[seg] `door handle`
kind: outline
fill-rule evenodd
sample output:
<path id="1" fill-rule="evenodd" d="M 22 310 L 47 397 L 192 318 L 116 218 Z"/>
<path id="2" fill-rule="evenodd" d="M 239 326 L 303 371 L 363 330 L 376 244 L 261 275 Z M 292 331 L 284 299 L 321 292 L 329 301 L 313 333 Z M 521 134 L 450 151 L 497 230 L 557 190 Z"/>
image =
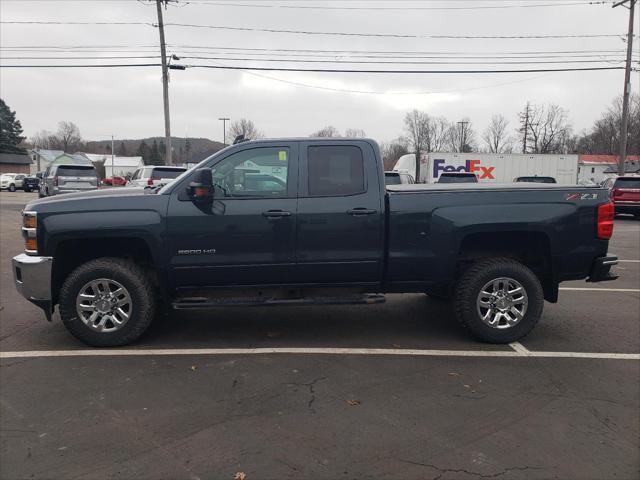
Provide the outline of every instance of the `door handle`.
<path id="1" fill-rule="evenodd" d="M 291 212 L 283 210 L 270 210 L 262 212 L 262 216 L 269 218 L 278 218 L 287 217 L 291 216 Z"/>
<path id="2" fill-rule="evenodd" d="M 375 214 L 378 211 L 374 209 L 369 209 L 361 207 L 351 209 L 347 211 L 347 215 L 348 214 L 352 216 L 363 216 Z"/>

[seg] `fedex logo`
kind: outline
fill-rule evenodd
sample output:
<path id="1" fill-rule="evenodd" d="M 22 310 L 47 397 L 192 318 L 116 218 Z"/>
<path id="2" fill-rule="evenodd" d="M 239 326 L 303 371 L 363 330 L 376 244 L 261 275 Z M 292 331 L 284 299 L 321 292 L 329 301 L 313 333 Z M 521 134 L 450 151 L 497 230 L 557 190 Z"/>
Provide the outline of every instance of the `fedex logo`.
<path id="1" fill-rule="evenodd" d="M 495 168 L 494 166 L 487 167 L 480 165 L 482 160 L 466 160 L 465 164 L 457 167 L 452 165 L 445 165 L 445 159 L 434 159 L 433 166 L 433 179 L 438 178 L 441 172 L 462 172 L 473 173 L 477 175 L 479 179 L 494 179 L 493 172 Z"/>

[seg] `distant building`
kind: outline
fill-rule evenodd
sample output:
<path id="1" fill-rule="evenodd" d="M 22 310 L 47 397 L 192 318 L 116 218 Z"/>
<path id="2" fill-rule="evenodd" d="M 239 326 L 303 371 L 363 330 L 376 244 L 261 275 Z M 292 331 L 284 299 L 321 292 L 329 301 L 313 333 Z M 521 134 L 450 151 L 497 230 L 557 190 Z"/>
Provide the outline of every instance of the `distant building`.
<path id="1" fill-rule="evenodd" d="M 578 181 L 592 181 L 596 183 L 600 183 L 610 177 L 617 174 L 618 155 L 602 155 L 580 154 L 578 161 Z M 640 156 L 634 155 L 628 155 L 625 163 L 631 165 L 640 161 Z M 625 167 L 625 172 L 629 167 Z"/>
<path id="2" fill-rule="evenodd" d="M 105 173 L 105 177 L 119 176 L 125 177 L 134 173 L 139 168 L 143 167 L 144 163 L 141 156 L 115 156 L 113 157 L 109 154 L 95 154 L 78 152 L 77 155 L 81 155 L 87 158 L 93 163 L 104 163 Z"/>
<path id="3" fill-rule="evenodd" d="M 34 173 L 46 170 L 51 163 L 58 157 L 64 153 L 63 151 L 59 150 L 33 149 L 28 151 L 30 157 L 32 161 L 30 173 Z"/>
<path id="4" fill-rule="evenodd" d="M 0 153 L 0 174 L 5 173 L 14 173 L 29 174 L 30 172 L 31 159 L 29 155 L 24 154 Z"/>

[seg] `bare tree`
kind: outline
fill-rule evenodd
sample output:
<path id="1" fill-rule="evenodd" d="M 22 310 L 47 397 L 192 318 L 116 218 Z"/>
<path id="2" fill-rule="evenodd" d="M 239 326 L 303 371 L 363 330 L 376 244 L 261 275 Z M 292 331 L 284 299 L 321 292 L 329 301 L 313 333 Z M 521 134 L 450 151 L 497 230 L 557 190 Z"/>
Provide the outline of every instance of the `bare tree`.
<path id="1" fill-rule="evenodd" d="M 400 156 L 409 153 L 408 149 L 407 140 L 401 137 L 389 142 L 383 142 L 380 147 L 384 166 L 384 170 L 392 170 Z"/>
<path id="2" fill-rule="evenodd" d="M 357 129 L 349 128 L 345 130 L 344 136 L 348 138 L 363 138 L 367 136 L 365 131 L 361 129 Z"/>
<path id="3" fill-rule="evenodd" d="M 508 134 L 508 128 L 509 122 L 505 117 L 499 114 L 497 114 L 492 116 L 490 123 L 483 133 L 482 138 L 486 145 L 490 153 L 505 153 L 513 151 L 513 146 Z"/>
<path id="4" fill-rule="evenodd" d="M 230 124 L 227 134 L 227 139 L 228 143 L 232 143 L 237 136 L 243 135 L 245 139 L 252 140 L 264 138 L 264 133 L 257 129 L 253 121 L 243 118 L 235 121 Z"/>
<path id="5" fill-rule="evenodd" d="M 450 125 L 449 121 L 443 117 L 428 117 L 427 128 L 427 137 L 426 144 L 427 152 L 438 152 L 446 149 L 448 132 Z"/>
<path id="6" fill-rule="evenodd" d="M 58 128 L 55 134 L 50 139 L 50 146 L 55 149 L 63 150 L 65 152 L 70 152 L 79 149 L 82 145 L 83 141 L 79 129 L 73 122 L 67 121 L 62 121 L 58 123 Z"/>
<path id="7" fill-rule="evenodd" d="M 580 153 L 603 154 L 616 154 L 619 150 L 621 132 L 622 110 L 622 97 L 617 97 L 608 108 L 594 124 L 589 133 L 583 132 L 578 139 L 576 149 Z M 628 134 L 627 153 L 631 155 L 640 155 L 640 95 L 636 95 L 631 96 L 630 107 L 630 114 L 628 126 Z"/>
<path id="8" fill-rule="evenodd" d="M 45 130 L 41 130 L 35 134 L 29 139 L 29 143 L 35 148 L 44 149 L 50 149 L 53 142 L 52 137 L 53 139 L 53 133 L 49 131 Z"/>
<path id="9" fill-rule="evenodd" d="M 420 182 L 420 172 L 421 154 L 429 151 L 428 143 L 429 117 L 426 113 L 414 109 L 406 114 L 404 121 L 405 127 L 405 131 L 407 135 L 408 144 L 413 150 L 416 156 L 415 175 L 416 182 Z"/>
<path id="10" fill-rule="evenodd" d="M 528 115 L 525 117 L 521 116 L 521 122 L 522 118 L 526 118 L 526 123 L 522 125 L 519 130 L 522 136 L 526 133 L 526 140 L 523 138 L 524 153 L 538 153 L 542 154 L 557 153 L 567 153 L 567 143 L 571 136 L 572 131 L 571 126 L 567 118 L 567 111 L 555 104 L 549 104 L 548 106 L 540 105 L 528 105 Z"/>
<path id="11" fill-rule="evenodd" d="M 333 126 L 329 125 L 311 134 L 310 137 L 340 137 L 340 132 Z"/>
<path id="12" fill-rule="evenodd" d="M 451 123 L 448 130 L 448 148 L 453 152 L 470 152 L 474 151 L 476 147 L 475 142 L 475 133 L 471 122 L 468 118 L 464 118 L 460 121 L 455 123 Z"/>

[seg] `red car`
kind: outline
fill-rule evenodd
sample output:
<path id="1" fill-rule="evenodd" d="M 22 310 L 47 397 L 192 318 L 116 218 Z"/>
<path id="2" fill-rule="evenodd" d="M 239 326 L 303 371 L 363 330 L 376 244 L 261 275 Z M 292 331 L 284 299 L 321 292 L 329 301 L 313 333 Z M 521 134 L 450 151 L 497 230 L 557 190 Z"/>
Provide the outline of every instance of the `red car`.
<path id="1" fill-rule="evenodd" d="M 628 175 L 628 176 L 613 178 L 607 180 L 603 186 L 610 188 L 611 198 L 615 207 L 615 213 L 626 213 L 633 214 L 636 218 L 640 218 L 640 176 L 636 175 Z"/>
<path id="2" fill-rule="evenodd" d="M 115 177 L 110 177 L 102 179 L 102 183 L 103 185 L 112 186 L 124 186 L 127 182 L 125 178 L 118 176 L 113 176 Z"/>

